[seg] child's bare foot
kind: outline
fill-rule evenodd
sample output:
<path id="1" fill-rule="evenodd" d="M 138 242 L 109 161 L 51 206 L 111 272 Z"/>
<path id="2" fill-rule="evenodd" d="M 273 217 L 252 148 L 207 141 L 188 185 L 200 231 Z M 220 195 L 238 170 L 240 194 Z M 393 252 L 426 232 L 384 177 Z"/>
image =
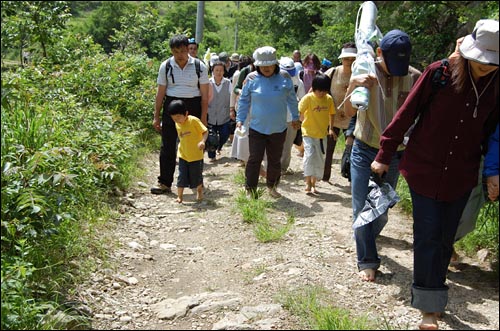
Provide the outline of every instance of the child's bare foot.
<path id="1" fill-rule="evenodd" d="M 422 312 L 422 320 L 418 327 L 419 327 L 420 330 L 438 330 L 437 315 L 439 313 L 428 313 Z"/>
<path id="2" fill-rule="evenodd" d="M 370 282 L 374 282 L 375 280 L 375 276 L 376 270 L 374 269 L 364 269 L 360 271 L 358 275 L 360 276 L 361 280 Z"/>
<path id="3" fill-rule="evenodd" d="M 183 203 L 183 199 L 179 197 L 176 199 L 176 201 L 177 203 L 182 204 Z"/>
<path id="4" fill-rule="evenodd" d="M 306 186 L 305 190 L 306 194 L 310 194 L 311 192 L 311 186 L 307 185 L 309 186 Z"/>
<path id="5" fill-rule="evenodd" d="M 319 193 L 319 192 L 314 185 L 313 187 L 312 185 L 311 189 L 311 193 L 315 195 L 318 195 Z"/>

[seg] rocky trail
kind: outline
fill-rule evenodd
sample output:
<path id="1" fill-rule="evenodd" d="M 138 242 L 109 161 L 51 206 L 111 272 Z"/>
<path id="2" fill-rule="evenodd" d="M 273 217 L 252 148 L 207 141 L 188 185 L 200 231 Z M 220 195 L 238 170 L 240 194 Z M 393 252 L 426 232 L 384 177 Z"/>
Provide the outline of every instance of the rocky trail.
<path id="1" fill-rule="evenodd" d="M 279 189 L 284 197 L 274 200 L 273 222 L 286 222 L 286 215 L 292 213 L 295 221 L 284 237 L 277 242 L 259 243 L 254 232 L 254 225 L 243 222 L 241 214 L 237 212 L 235 199 L 242 186 L 235 183 L 235 175 L 244 170 L 237 161 L 229 158 L 230 147 L 226 146 L 214 164 L 206 159 L 204 176 L 207 189 L 203 203 L 195 203 L 195 193 L 185 189 L 184 204 L 176 204 L 174 195 L 152 195 L 149 191 L 159 173 L 157 154 L 148 155 L 142 164 L 148 176 L 122 196 L 121 217 L 110 225 L 110 235 L 115 242 L 109 247 L 110 267 L 102 267 L 78 288 L 78 294 L 92 312 L 92 328 L 96 330 L 146 330 L 281 329 L 308 329 L 312 328 L 280 304 L 279 295 L 311 287 L 324 289 L 336 307 L 347 309 L 355 316 L 364 314 L 383 322 L 381 328 L 414 329 L 420 320 L 420 313 L 410 306 L 410 289 L 412 278 L 412 220 L 395 207 L 390 210 L 389 222 L 378 241 L 382 265 L 375 283 L 361 282 L 357 275 L 355 246 L 352 238 L 350 186 L 347 180 L 341 177 L 339 169 L 340 155 L 336 154 L 332 171 L 332 184 L 319 182 L 320 196 L 307 196 L 304 192 L 301 159 L 292 151 L 292 174 L 283 176 Z M 487 330 L 499 328 L 499 303 L 498 280 L 487 264 L 476 258 L 462 258 L 461 264 L 449 271 L 448 280 L 450 299 L 439 328 L 449 330 Z"/>

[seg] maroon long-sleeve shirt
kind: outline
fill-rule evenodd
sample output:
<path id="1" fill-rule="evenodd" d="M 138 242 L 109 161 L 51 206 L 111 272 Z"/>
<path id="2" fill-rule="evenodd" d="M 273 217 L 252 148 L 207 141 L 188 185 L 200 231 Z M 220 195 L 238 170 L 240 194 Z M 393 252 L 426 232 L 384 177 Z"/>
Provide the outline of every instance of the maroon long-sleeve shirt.
<path id="1" fill-rule="evenodd" d="M 438 88 L 431 100 L 428 108 L 424 110 L 418 123 L 414 129 L 399 165 L 399 170 L 406 180 L 411 189 L 421 195 L 441 201 L 454 201 L 477 185 L 477 180 L 481 155 L 481 142 L 484 137 L 487 125 L 498 123 L 499 106 L 498 101 L 498 71 L 480 79 L 476 86 L 480 98 L 476 118 L 473 114 L 477 99 L 469 77 L 465 84 L 465 93 L 457 94 L 450 81 L 445 87 Z M 411 90 L 408 97 L 381 136 L 381 147 L 375 160 L 388 165 L 392 156 L 403 139 L 404 135 L 422 110 L 431 96 L 432 90 L 432 76 L 442 62 L 438 61 L 428 66 Z M 493 75 L 497 75 L 489 85 L 486 91 L 483 91 Z"/>

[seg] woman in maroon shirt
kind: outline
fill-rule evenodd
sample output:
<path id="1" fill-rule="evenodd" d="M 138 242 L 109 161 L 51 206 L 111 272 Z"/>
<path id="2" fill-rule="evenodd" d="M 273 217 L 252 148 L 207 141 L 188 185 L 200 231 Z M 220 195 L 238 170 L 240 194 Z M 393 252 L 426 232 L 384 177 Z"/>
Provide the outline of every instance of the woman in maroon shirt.
<path id="1" fill-rule="evenodd" d="M 447 271 L 452 252 L 455 233 L 462 213 L 471 191 L 477 184 L 481 154 L 481 142 L 495 129 L 499 116 L 498 92 L 499 88 L 499 23 L 495 20 L 479 20 L 471 35 L 466 36 L 459 48 L 459 56 L 450 57 L 448 70 L 451 77 L 444 87 L 433 87 L 433 75 L 441 65 L 441 60 L 429 65 L 414 86 L 405 102 L 381 136 L 381 147 L 371 167 L 374 172 L 383 175 L 389 168 L 388 164 L 405 134 L 418 116 L 420 117 L 412 132 L 399 166 L 400 171 L 407 181 L 412 196 L 414 227 L 414 268 L 411 305 L 422 311 L 421 329 L 438 329 L 437 318 L 445 309 L 448 298 L 448 288 L 445 283 Z"/>

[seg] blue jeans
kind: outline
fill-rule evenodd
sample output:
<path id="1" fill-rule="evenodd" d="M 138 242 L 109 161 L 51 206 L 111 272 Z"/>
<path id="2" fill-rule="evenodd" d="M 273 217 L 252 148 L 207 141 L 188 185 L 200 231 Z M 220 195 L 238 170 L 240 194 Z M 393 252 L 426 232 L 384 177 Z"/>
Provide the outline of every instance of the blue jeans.
<path id="1" fill-rule="evenodd" d="M 219 144 L 217 148 L 217 151 L 221 151 L 222 148 L 227 141 L 230 135 L 230 131 L 231 127 L 230 126 L 230 122 L 226 122 L 226 123 L 219 125 L 209 125 L 212 129 L 215 132 L 219 134 Z M 211 151 L 207 152 L 209 158 L 215 158 L 216 156 L 216 151 L 210 152 Z"/>
<path id="2" fill-rule="evenodd" d="M 353 216 L 353 222 L 364 207 L 369 191 L 368 183 L 372 172 L 370 165 L 376 156 L 378 149 L 369 146 L 355 138 L 351 154 L 351 185 Z M 374 221 L 354 230 L 354 235 L 356 243 L 358 268 L 360 271 L 366 269 L 372 269 L 377 270 L 380 266 L 380 259 L 378 255 L 376 244 L 376 239 L 388 221 L 388 210 Z M 393 157 L 391 161 L 388 173 L 385 174 L 384 178 L 395 190 L 399 176 L 398 164 L 403 152 L 397 152 Z"/>
<path id="3" fill-rule="evenodd" d="M 457 200 L 448 202 L 439 201 L 418 194 L 410 188 L 413 208 L 414 264 L 411 305 L 424 312 L 444 312 L 448 299 L 448 288 L 445 284 L 447 272 L 453 249 L 453 244 L 459 221 L 469 197 L 470 191 Z"/>

